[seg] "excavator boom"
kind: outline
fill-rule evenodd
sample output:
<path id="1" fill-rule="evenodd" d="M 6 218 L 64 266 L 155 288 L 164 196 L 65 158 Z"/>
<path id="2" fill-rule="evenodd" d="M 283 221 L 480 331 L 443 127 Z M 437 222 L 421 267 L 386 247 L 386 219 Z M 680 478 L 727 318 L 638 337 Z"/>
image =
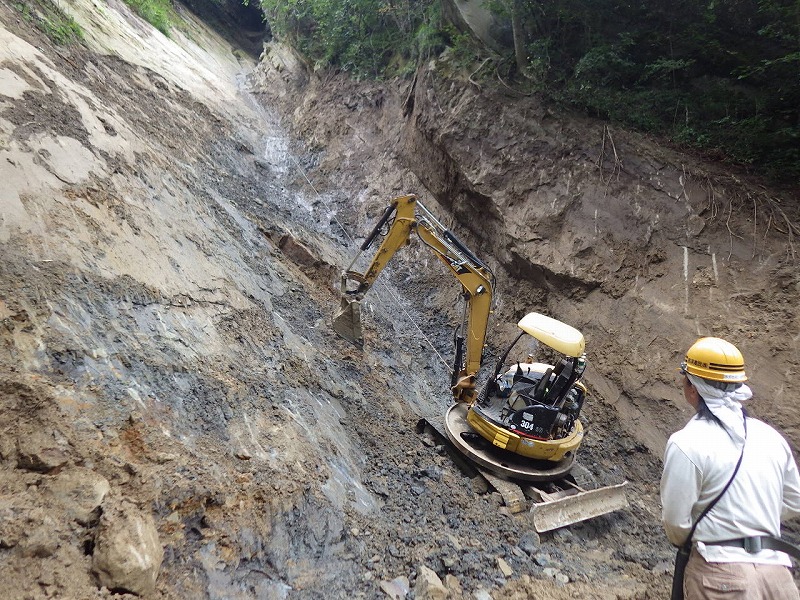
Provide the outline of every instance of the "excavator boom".
<path id="1" fill-rule="evenodd" d="M 360 247 L 360 251 L 342 274 L 341 283 L 341 306 L 333 321 L 333 328 L 341 336 L 359 345 L 363 344 L 360 313 L 360 301 L 398 250 L 408 244 L 414 232 L 419 238 L 450 271 L 460 283 L 467 303 L 464 330 L 457 344 L 451 384 L 454 396 L 459 402 L 471 402 L 474 397 L 475 377 L 481 364 L 486 332 L 493 299 L 494 277 L 490 269 L 471 252 L 460 240 L 434 217 L 414 195 L 404 195 L 394 199 Z M 364 273 L 351 270 L 361 252 L 368 250 L 386 225 L 388 230 Z"/>

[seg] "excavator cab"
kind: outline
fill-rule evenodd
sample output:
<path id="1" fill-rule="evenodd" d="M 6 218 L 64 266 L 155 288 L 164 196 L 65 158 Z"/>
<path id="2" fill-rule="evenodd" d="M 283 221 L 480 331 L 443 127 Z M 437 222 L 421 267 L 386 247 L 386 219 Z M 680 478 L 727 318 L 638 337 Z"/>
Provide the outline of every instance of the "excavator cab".
<path id="1" fill-rule="evenodd" d="M 573 427 L 583 405 L 586 390 L 580 385 L 570 383 L 575 371 L 571 362 L 563 358 L 556 367 L 541 363 L 525 364 L 518 363 L 497 380 L 497 388 L 496 398 L 509 398 L 500 404 L 500 419 L 511 428 L 529 433 L 541 439 L 563 438 Z"/>
<path id="2" fill-rule="evenodd" d="M 506 476 L 532 481 L 546 481 L 566 475 L 571 468 L 577 450 L 583 438 L 583 427 L 579 418 L 586 394 L 586 388 L 580 381 L 586 367 L 584 337 L 577 329 L 540 313 L 530 313 L 517 323 L 521 331 L 503 355 L 473 404 L 466 407 L 452 406 L 446 425 L 448 436 L 472 459 L 493 471 Z M 520 343 L 532 338 L 561 357 L 553 364 L 534 362 L 531 353 L 525 362 L 507 363 L 507 359 Z"/>
<path id="3" fill-rule="evenodd" d="M 506 353 L 506 357 L 521 339 L 530 336 L 562 354 L 556 365 L 529 362 L 533 358 L 530 354 L 527 363 L 517 363 L 500 376 L 497 369 L 480 398 L 478 408 L 488 415 L 493 415 L 500 424 L 512 431 L 540 440 L 564 439 L 574 430 L 587 391 L 579 381 L 586 368 L 583 337 L 576 329 L 538 313 L 530 313 L 519 323 L 522 331 Z M 502 369 L 502 360 L 498 366 Z"/>

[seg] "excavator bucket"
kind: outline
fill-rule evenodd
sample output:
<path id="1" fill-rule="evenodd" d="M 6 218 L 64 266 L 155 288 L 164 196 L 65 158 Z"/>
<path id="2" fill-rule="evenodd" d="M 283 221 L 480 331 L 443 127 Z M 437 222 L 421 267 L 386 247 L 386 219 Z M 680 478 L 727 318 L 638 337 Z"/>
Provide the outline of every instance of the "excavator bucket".
<path id="1" fill-rule="evenodd" d="M 525 486 L 523 489 L 526 495 L 531 494 L 535 499 L 530 511 L 530 517 L 537 532 L 544 532 L 559 528 L 628 507 L 624 489 L 627 481 L 619 484 L 602 487 L 592 490 L 586 490 L 576 487 L 551 494 L 546 493 L 532 486 Z"/>
<path id="2" fill-rule="evenodd" d="M 344 338 L 359 346 L 363 345 L 363 334 L 361 324 L 360 302 L 356 300 L 351 300 L 346 297 L 342 297 L 341 307 L 334 317 L 333 322 L 333 327 L 334 331 Z"/>

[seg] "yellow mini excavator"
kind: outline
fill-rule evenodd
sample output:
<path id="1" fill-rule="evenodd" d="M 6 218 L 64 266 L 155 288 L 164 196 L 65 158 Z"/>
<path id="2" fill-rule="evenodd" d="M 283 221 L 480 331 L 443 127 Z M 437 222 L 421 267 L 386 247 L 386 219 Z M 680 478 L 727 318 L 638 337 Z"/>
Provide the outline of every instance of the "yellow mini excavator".
<path id="1" fill-rule="evenodd" d="M 414 194 L 395 198 L 370 232 L 341 278 L 342 304 L 332 323 L 336 333 L 359 345 L 364 345 L 359 303 L 396 252 L 409 242 L 413 233 L 438 257 L 460 282 L 465 302 L 463 321 L 457 329 L 451 388 L 454 401 L 443 419 L 428 419 L 432 428 L 472 462 L 491 485 L 502 494 L 512 513 L 530 509 L 535 530 L 547 531 L 626 507 L 624 483 L 596 488 L 591 475 L 574 461 L 585 431 L 579 418 L 588 389 L 580 381 L 586 367 L 584 336 L 578 330 L 547 315 L 531 312 L 518 321 L 520 332 L 502 356 L 479 392 L 475 387 L 484 354 L 486 333 L 492 308 L 495 279 L 490 269 L 428 211 Z M 383 240 L 364 274 L 351 270 L 359 256 L 382 234 Z M 552 364 L 534 361 L 534 352 L 543 346 L 558 359 Z"/>

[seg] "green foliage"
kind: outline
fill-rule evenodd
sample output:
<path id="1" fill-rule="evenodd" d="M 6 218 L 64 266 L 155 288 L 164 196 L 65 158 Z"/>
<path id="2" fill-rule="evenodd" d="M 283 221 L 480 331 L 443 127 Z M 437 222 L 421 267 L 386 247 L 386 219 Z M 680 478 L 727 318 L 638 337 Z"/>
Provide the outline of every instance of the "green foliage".
<path id="1" fill-rule="evenodd" d="M 274 35 L 291 43 L 318 67 L 331 67 L 346 70 L 358 77 L 378 78 L 412 70 L 414 62 L 444 48 L 439 2 L 432 0 L 417 1 L 413 0 L 262 0 L 261 4 Z"/>
<path id="2" fill-rule="evenodd" d="M 514 17 L 516 40 L 522 39 L 521 53 L 512 48 L 499 58 L 470 35 L 457 31 L 443 20 L 439 0 L 260 0 L 274 35 L 292 44 L 316 66 L 347 70 L 357 77 L 379 78 L 411 72 L 420 61 L 448 50 L 449 65 L 478 77 L 489 76 L 492 70 L 513 84 L 542 92 L 552 100 L 619 123 L 673 139 L 676 143 L 699 148 L 792 181 L 800 177 L 800 4 L 797 0 L 639 0 L 631 3 L 614 0 L 555 0 L 531 3 L 524 0 L 486 0 L 486 5 L 506 24 Z M 520 73 L 515 73 L 520 55 L 528 60 Z"/>
<path id="3" fill-rule="evenodd" d="M 14 2 L 13 7 L 20 12 L 26 21 L 32 22 L 57 45 L 69 45 L 83 40 L 83 31 L 73 18 L 62 11 L 58 5 L 51 0 L 35 0 L 27 2 Z"/>
<path id="4" fill-rule="evenodd" d="M 170 0 L 125 0 L 123 1 L 144 19 L 164 34 L 168 36 L 172 25 L 172 19 L 173 11 Z"/>
<path id="5" fill-rule="evenodd" d="M 457 69 L 466 69 L 472 67 L 480 57 L 484 50 L 474 36 L 468 34 L 459 32 L 451 26 L 447 26 L 445 30 L 447 35 L 448 47 L 448 55 L 449 59 Z"/>
<path id="6" fill-rule="evenodd" d="M 536 73 L 536 81 L 549 97 L 597 116 L 674 139 L 678 143 L 709 150 L 787 181 L 800 177 L 800 50 L 800 3 L 795 0 L 736 0 L 701 2 L 694 0 L 641 0 L 636 3 L 619 3 L 606 0 L 556 0 L 545 3 L 523 3 L 531 73 Z"/>

